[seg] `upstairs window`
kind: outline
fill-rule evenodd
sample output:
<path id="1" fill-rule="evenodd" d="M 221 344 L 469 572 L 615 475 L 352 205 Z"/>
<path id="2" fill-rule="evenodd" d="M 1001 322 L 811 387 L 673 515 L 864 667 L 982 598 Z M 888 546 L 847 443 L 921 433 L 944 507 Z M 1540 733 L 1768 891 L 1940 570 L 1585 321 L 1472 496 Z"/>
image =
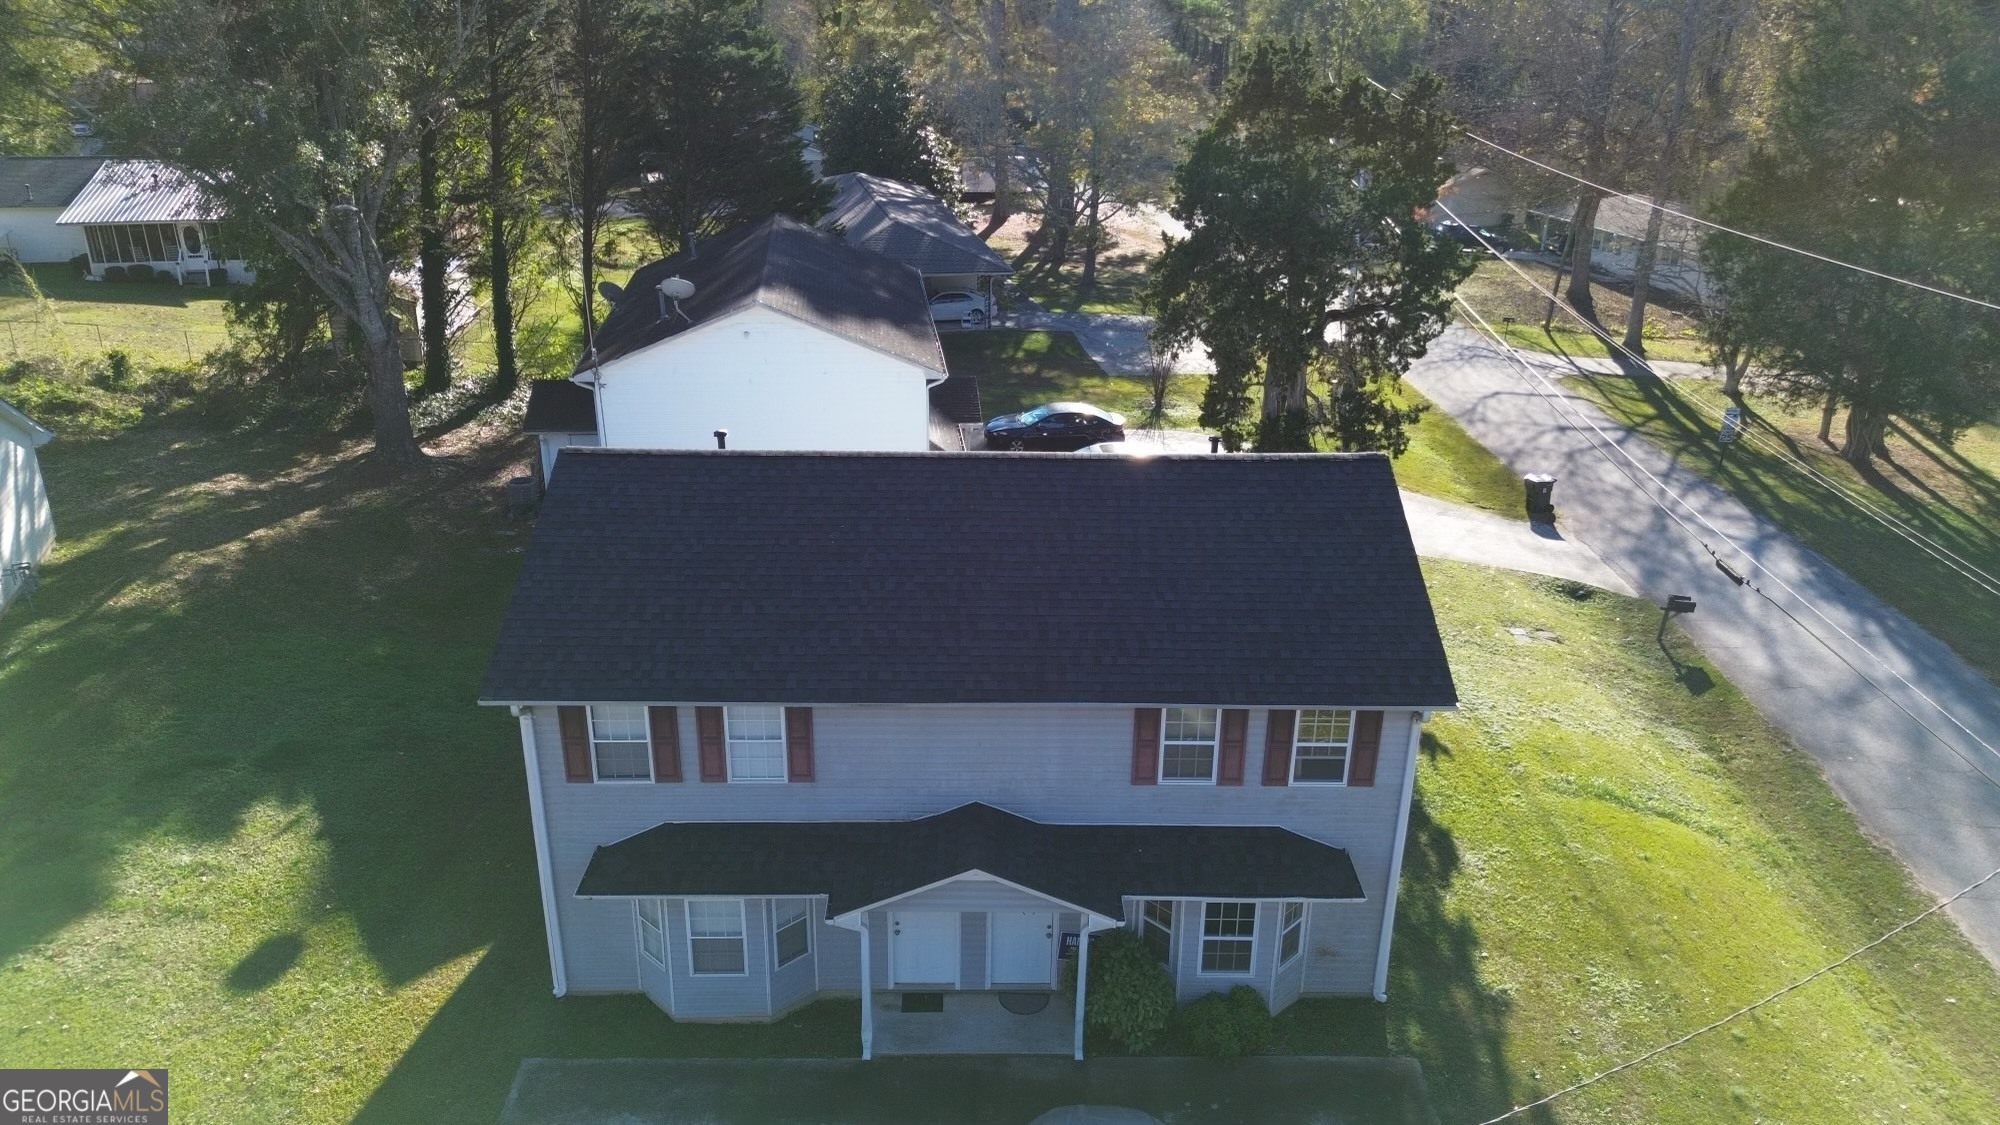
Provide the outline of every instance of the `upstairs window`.
<path id="1" fill-rule="evenodd" d="M 1293 782 L 1304 784 L 1345 784 L 1353 733 L 1353 712 L 1348 710 L 1300 710 L 1297 715 L 1293 752 Z"/>
<path id="2" fill-rule="evenodd" d="M 742 899 L 692 900 L 686 902 L 691 973 L 698 975 L 743 975 L 747 972 L 744 935 L 744 905 Z"/>
<path id="3" fill-rule="evenodd" d="M 1160 778 L 1163 783 L 1181 782 L 1212 783 L 1215 776 L 1219 710 L 1214 708 L 1164 708 Z"/>
<path id="4" fill-rule="evenodd" d="M 652 760 L 646 707 L 641 704 L 592 705 L 588 710 L 593 764 L 596 781 L 650 781 L 652 777 Z"/>
<path id="5" fill-rule="evenodd" d="M 732 782 L 758 781 L 783 782 L 787 778 L 784 726 L 784 708 L 777 706 L 733 706 L 725 708 L 728 780 Z"/>
<path id="6" fill-rule="evenodd" d="M 1203 974 L 1226 975 L 1241 975 L 1251 973 L 1255 934 L 1256 903 L 1251 901 L 1205 902 L 1200 970 Z"/>

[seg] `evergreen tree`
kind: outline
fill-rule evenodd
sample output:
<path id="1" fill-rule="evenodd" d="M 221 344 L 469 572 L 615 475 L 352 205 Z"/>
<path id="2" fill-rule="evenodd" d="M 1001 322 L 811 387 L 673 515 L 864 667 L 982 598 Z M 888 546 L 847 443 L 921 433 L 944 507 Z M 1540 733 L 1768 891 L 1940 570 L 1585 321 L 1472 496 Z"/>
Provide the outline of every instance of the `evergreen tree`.
<path id="1" fill-rule="evenodd" d="M 914 184 L 949 200 L 955 192 L 955 172 L 933 139 L 929 117 L 914 91 L 904 66 L 892 58 L 877 58 L 848 64 L 832 74 L 820 96 L 820 126 L 817 140 L 824 154 L 823 172 L 827 175 L 857 171 Z"/>
<path id="2" fill-rule="evenodd" d="M 1306 450 L 1323 441 L 1339 449 L 1403 452 L 1419 410 L 1397 406 L 1387 393 L 1445 324 L 1452 292 L 1472 268 L 1473 258 L 1432 234 L 1416 216 L 1453 171 L 1444 154 L 1453 132 L 1435 76 L 1418 75 L 1396 100 L 1358 79 L 1337 86 L 1309 46 L 1296 41 L 1260 43 L 1232 78 L 1215 121 L 1199 135 L 1175 179 L 1173 215 L 1190 229 L 1186 239 L 1170 239 L 1154 265 L 1148 301 L 1159 317 L 1157 331 L 1161 346 L 1177 349 L 1199 338 L 1217 362 L 1200 418 L 1235 450 L 1250 440 L 1258 450 Z M 1261 407 L 1253 418 L 1252 390 L 1261 385 Z"/>

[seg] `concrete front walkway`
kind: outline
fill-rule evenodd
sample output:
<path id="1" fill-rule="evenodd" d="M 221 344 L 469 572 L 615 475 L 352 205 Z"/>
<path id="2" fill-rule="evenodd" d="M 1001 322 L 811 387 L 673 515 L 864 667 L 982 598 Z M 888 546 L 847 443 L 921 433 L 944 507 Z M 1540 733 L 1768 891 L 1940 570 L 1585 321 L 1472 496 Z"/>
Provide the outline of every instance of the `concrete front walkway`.
<path id="1" fill-rule="evenodd" d="M 1228 1061 L 1176 1058 L 1106 1058 L 1077 1063 L 1067 1059 L 966 1057 L 859 1060 L 825 1059 L 524 1059 L 499 1119 L 501 1125 L 937 1125 L 1024 1125 L 1053 1109 L 1079 1105 L 1131 1107 L 1174 1125 L 1436 1125 L 1416 1061 L 1396 1058 L 1262 1057 Z"/>
<path id="2" fill-rule="evenodd" d="M 1777 604 L 1731 582 L 1702 547 L 1652 502 L 1659 489 L 1615 453 L 1636 482 L 1592 448 L 1593 431 L 1551 406 L 1496 346 L 1462 328 L 1441 336 L 1407 378 L 1518 472 L 1556 473 L 1555 503 L 1565 528 L 1649 599 L 1687 593 L 1699 608 L 1680 622 L 1728 677 L 1812 756 L 1867 829 L 1890 844 L 1927 889 L 1941 897 L 1962 890 L 2000 865 L 2000 690 L 1941 643 L 1826 561 L 1658 447 L 1620 427 L 1596 407 L 1563 389 L 1556 392 L 1576 417 L 1590 420 L 1721 531 L 1701 531 L 1725 561 L 1746 572 L 1752 559 L 1770 571 L 1753 579 Z M 1978 947 L 2000 965 L 2000 880 L 1963 899 L 1951 911 Z M 1860 647 L 1871 649 L 1914 687 L 1899 682 Z M 1698 528 L 1699 522 L 1675 504 L 1673 511 Z M 1966 725 L 1960 730 L 1940 707 Z"/>

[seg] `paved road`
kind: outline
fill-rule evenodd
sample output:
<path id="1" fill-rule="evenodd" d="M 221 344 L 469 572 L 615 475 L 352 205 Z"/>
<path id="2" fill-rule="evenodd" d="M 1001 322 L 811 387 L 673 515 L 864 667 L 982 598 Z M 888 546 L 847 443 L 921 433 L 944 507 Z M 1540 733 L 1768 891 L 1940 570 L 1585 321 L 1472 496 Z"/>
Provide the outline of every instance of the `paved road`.
<path id="1" fill-rule="evenodd" d="M 1565 528 L 1649 598 L 1680 592 L 1697 598 L 1699 609 L 1682 622 L 1712 660 L 1815 759 L 1867 829 L 1890 845 L 1929 890 L 1943 897 L 2000 868 L 2000 727 L 2000 689 L 1915 624 L 1658 447 L 1618 427 L 1592 405 L 1564 392 L 1571 409 L 1603 426 L 1615 441 L 1749 553 L 1970 728 L 1963 732 L 1767 579 L 1761 585 L 1829 642 L 1830 650 L 1770 603 L 1735 585 L 1715 568 L 1709 556 L 1648 499 L 1654 486 L 1634 484 L 1591 448 L 1590 433 L 1531 390 L 1524 375 L 1493 346 L 1466 330 L 1453 328 L 1410 373 L 1409 380 L 1517 471 L 1557 473 L 1556 502 Z M 2000 966 L 2000 880 L 1955 905 L 1955 918 L 1986 956 Z M 1716 540 L 1717 550 L 1741 567 L 1742 555 Z"/>

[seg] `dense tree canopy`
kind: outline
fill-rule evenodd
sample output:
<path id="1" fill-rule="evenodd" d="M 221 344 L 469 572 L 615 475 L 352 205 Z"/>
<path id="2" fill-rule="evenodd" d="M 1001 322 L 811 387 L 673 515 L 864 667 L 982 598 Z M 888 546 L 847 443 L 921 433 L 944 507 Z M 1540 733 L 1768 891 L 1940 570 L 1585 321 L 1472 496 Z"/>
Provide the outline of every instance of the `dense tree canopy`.
<path id="1" fill-rule="evenodd" d="M 1295 41 L 1260 43 L 1232 79 L 1214 122 L 1198 136 L 1175 180 L 1173 215 L 1190 228 L 1187 239 L 1171 239 L 1153 268 L 1150 299 L 1159 316 L 1159 339 L 1172 348 L 1200 339 L 1218 367 L 1204 399 L 1202 424 L 1220 431 L 1231 449 L 1304 450 L 1322 440 L 1337 448 L 1403 451 L 1416 412 L 1393 404 L 1387 392 L 1444 326 L 1452 292 L 1472 262 L 1414 218 L 1452 171 L 1444 155 L 1452 130 L 1435 77 L 1419 75 L 1395 99 L 1358 79 L 1336 85 L 1311 47 Z M 1261 386 L 1261 410 L 1252 406 L 1252 390 Z"/>
<path id="2" fill-rule="evenodd" d="M 895 58 L 877 57 L 848 64 L 830 73 L 820 94 L 818 142 L 824 156 L 823 171 L 827 176 L 855 170 L 919 185 L 947 199 L 955 195 L 956 172 L 940 145 L 930 117 L 914 91 L 906 67 Z"/>

